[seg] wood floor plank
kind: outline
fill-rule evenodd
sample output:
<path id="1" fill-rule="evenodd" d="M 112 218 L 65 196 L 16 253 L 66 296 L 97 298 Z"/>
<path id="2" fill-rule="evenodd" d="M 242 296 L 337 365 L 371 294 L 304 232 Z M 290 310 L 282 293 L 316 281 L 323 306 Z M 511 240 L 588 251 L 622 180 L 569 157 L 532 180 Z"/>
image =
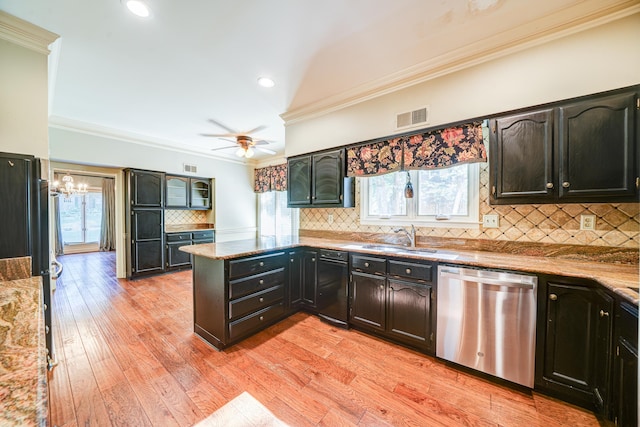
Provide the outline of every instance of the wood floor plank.
<path id="1" fill-rule="evenodd" d="M 257 400 L 266 408 L 253 415 L 267 426 L 269 411 L 282 422 L 292 426 L 377 426 L 500 425 L 506 427 L 526 425 L 553 427 L 562 425 L 599 426 L 592 413 L 537 394 L 524 393 L 456 369 L 434 358 L 358 331 L 335 328 L 306 313 L 297 313 L 238 344 L 219 352 L 193 333 L 193 293 L 191 271 L 184 271 L 131 281 L 115 278 L 115 254 L 102 252 L 59 257 L 66 269 L 52 298 L 54 334 L 59 364 L 50 375 L 51 424 L 59 426 L 114 425 L 191 426 L 205 419 L 223 425 L 237 425 L 238 421 L 224 417 L 238 415 L 239 406 L 232 411 L 220 410 L 239 396 Z"/>

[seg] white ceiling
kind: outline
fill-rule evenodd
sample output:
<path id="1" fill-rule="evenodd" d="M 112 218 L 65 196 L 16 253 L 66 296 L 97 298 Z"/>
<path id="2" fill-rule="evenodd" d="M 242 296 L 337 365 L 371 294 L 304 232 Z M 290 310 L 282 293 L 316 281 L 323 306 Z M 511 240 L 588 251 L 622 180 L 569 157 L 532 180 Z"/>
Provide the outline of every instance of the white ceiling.
<path id="1" fill-rule="evenodd" d="M 357 97 L 360 91 L 369 93 L 413 72 L 425 71 L 429 64 L 453 52 L 464 52 L 465 46 L 486 44 L 503 49 L 536 35 L 545 36 L 604 13 L 638 1 L 608 0 L 267 0 L 148 0 L 154 15 L 149 19 L 140 19 L 129 13 L 119 0 L 0 0 L 0 9 L 61 36 L 53 50 L 51 125 L 98 131 L 208 154 L 233 156 L 234 150 L 210 151 L 232 144 L 199 134 L 227 132 L 207 121 L 213 119 L 241 132 L 263 125 L 267 127 L 253 136 L 276 141 L 267 147 L 284 153 L 284 125 L 280 113 L 311 110 Z M 261 74 L 272 77 L 277 85 L 269 90 L 258 86 L 256 80 Z"/>

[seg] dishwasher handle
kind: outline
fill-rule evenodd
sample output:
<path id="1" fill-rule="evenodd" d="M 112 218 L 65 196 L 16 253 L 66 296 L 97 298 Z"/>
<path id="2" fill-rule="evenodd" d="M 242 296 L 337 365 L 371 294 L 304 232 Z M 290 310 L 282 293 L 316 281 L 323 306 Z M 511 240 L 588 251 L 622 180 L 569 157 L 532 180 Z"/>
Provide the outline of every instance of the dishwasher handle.
<path id="1" fill-rule="evenodd" d="M 462 274 L 459 272 L 453 272 L 446 270 L 440 270 L 439 277 L 445 277 L 465 281 L 476 283 L 509 287 L 515 288 L 532 289 L 534 288 L 534 283 L 524 283 L 499 279 L 493 279 L 491 278 L 474 276 Z M 527 278 L 531 276 L 529 276 L 522 276 Z"/>

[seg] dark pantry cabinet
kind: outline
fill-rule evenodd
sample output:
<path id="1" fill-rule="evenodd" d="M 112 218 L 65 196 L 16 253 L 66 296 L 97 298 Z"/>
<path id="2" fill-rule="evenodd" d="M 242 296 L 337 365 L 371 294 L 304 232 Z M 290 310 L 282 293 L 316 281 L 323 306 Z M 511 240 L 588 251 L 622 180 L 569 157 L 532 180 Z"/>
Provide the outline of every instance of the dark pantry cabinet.
<path id="1" fill-rule="evenodd" d="M 128 239 L 127 250 L 127 275 L 129 278 L 164 272 L 165 246 L 164 248 L 164 173 L 159 172 L 125 169 L 127 198 L 126 227 Z"/>
<path id="2" fill-rule="evenodd" d="M 539 314 L 542 320 L 538 324 L 538 353 L 536 359 L 536 387 L 569 402 L 594 409 L 602 415 L 606 414 L 610 399 L 612 330 L 614 309 L 613 298 L 596 284 L 565 278 L 549 278 L 541 288 L 542 292 Z"/>
<path id="3" fill-rule="evenodd" d="M 577 98 L 526 110 L 492 119 L 490 123 L 491 163 L 491 204 L 539 203 L 606 202 L 638 201 L 638 139 L 639 125 L 638 86 L 624 89 Z"/>
<path id="4" fill-rule="evenodd" d="M 340 149 L 289 158 L 287 163 L 288 177 L 288 207 L 354 207 L 354 200 L 355 184 L 353 178 L 345 176 L 345 168 L 344 149 Z"/>

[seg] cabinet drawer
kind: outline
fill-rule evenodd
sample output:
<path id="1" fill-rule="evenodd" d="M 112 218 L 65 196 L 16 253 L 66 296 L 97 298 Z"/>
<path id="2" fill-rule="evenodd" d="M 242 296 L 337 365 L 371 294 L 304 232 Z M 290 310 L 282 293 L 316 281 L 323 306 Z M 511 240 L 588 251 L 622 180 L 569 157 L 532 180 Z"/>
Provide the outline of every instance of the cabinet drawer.
<path id="1" fill-rule="evenodd" d="M 233 301 L 229 303 L 229 318 L 234 319 L 248 314 L 254 311 L 264 308 L 273 304 L 284 298 L 284 285 L 280 285 L 257 293 L 250 294 L 242 298 Z"/>
<path id="2" fill-rule="evenodd" d="M 191 237 L 195 240 L 203 240 L 207 239 L 208 240 L 212 240 L 214 236 L 214 232 L 213 230 L 210 230 L 206 231 L 202 231 L 194 232 L 192 233 L 193 237 Z"/>
<path id="3" fill-rule="evenodd" d="M 283 315 L 284 311 L 284 306 L 282 302 L 257 312 L 251 315 L 230 323 L 228 327 L 229 329 L 229 339 L 234 340 L 245 335 L 258 331 L 276 319 Z"/>
<path id="4" fill-rule="evenodd" d="M 166 233 L 166 238 L 167 242 L 169 242 L 190 241 L 192 237 L 191 238 L 191 233 L 168 233 L 167 235 Z"/>
<path id="5" fill-rule="evenodd" d="M 284 268 L 279 268 L 279 269 L 265 273 L 240 279 L 236 280 L 230 282 L 229 291 L 229 298 L 232 299 L 279 285 L 283 285 L 285 280 L 285 272 Z"/>
<path id="6" fill-rule="evenodd" d="M 391 260 L 389 262 L 389 274 L 393 276 L 429 282 L 432 282 L 432 265 L 428 264 L 422 264 Z"/>
<path id="7" fill-rule="evenodd" d="M 351 261 L 351 268 L 367 273 L 372 274 L 386 274 L 386 259 L 382 258 L 371 257 L 359 255 L 353 255 Z"/>
<path id="8" fill-rule="evenodd" d="M 327 258 L 325 259 L 330 259 L 334 260 L 347 262 L 349 253 L 346 251 L 338 251 L 334 250 L 320 249 L 319 253 L 319 257 L 322 259 Z"/>
<path id="9" fill-rule="evenodd" d="M 278 252 L 278 253 L 235 260 L 229 261 L 229 279 L 264 272 L 286 266 L 286 258 L 284 252 Z"/>

